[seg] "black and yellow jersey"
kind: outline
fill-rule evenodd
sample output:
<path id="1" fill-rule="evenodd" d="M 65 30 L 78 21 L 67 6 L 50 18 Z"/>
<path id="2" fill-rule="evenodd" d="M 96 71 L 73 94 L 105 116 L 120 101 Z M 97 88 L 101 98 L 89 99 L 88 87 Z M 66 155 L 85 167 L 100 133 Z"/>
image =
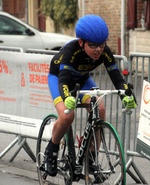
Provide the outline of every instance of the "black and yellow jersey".
<path id="1" fill-rule="evenodd" d="M 89 72 L 91 71 L 103 63 L 113 83 L 117 90 L 118 89 L 125 89 L 125 82 L 121 75 L 115 62 L 115 60 L 112 53 L 107 45 L 105 47 L 103 52 L 98 60 L 94 60 L 89 57 L 80 46 L 78 40 L 78 39 L 72 41 L 62 48 L 60 52 L 54 56 L 50 64 L 50 74 L 52 74 L 58 77 L 59 79 L 59 89 L 62 99 L 64 100 L 66 96 L 65 96 L 63 88 L 67 87 L 69 91 L 73 89 L 74 89 L 74 84 L 79 83 L 81 87 L 82 87 L 84 83 L 89 77 Z"/>

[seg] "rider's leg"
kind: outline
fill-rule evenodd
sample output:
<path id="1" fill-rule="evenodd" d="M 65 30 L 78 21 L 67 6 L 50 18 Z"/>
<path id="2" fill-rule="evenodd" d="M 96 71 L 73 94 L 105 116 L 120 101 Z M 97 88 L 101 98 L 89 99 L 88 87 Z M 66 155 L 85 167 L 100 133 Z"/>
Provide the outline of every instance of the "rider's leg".
<path id="1" fill-rule="evenodd" d="M 52 138 L 49 143 L 46 149 L 45 154 L 45 169 L 48 173 L 49 175 L 54 176 L 57 174 L 57 159 L 59 148 L 59 144 L 61 139 L 64 135 L 68 129 L 71 125 L 73 121 L 74 117 L 74 111 L 73 111 L 69 114 L 68 115 L 64 114 L 64 110 L 66 109 L 64 103 L 61 101 L 56 105 L 56 109 L 58 113 L 58 118 L 55 123 L 53 129 L 52 134 Z"/>
<path id="2" fill-rule="evenodd" d="M 67 130 L 70 126 L 73 121 L 74 117 L 74 111 L 67 115 L 64 114 L 64 110 L 66 109 L 63 101 L 60 95 L 58 85 L 58 77 L 57 77 L 54 75 L 49 74 L 48 78 L 48 82 L 52 97 L 54 101 L 55 106 L 58 113 L 58 118 L 55 123 L 53 129 L 52 133 L 52 137 L 49 143 L 46 148 L 45 153 L 45 169 L 49 175 L 54 176 L 57 174 L 57 159 L 59 148 L 59 143 L 61 139 L 64 135 Z"/>
<path id="3" fill-rule="evenodd" d="M 74 112 L 73 110 L 70 114 L 66 115 L 64 112 L 64 111 L 66 108 L 64 104 L 64 102 L 60 102 L 56 105 L 56 109 L 58 114 L 58 118 L 55 123 L 53 128 L 52 137 L 52 142 L 56 144 L 60 144 L 59 143 L 61 139 L 64 135 L 68 129 L 71 125 L 74 119 Z"/>

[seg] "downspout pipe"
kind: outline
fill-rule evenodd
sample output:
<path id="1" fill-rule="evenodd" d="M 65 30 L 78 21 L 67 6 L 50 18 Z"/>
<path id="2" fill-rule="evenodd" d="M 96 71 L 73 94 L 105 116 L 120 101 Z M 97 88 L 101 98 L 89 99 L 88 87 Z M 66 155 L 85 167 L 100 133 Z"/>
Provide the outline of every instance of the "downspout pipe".
<path id="1" fill-rule="evenodd" d="M 124 57 L 125 53 L 125 0 L 122 0 L 121 5 L 121 55 L 123 55 Z"/>
<path id="2" fill-rule="evenodd" d="M 82 16 L 86 15 L 85 14 L 85 0 L 82 0 Z"/>

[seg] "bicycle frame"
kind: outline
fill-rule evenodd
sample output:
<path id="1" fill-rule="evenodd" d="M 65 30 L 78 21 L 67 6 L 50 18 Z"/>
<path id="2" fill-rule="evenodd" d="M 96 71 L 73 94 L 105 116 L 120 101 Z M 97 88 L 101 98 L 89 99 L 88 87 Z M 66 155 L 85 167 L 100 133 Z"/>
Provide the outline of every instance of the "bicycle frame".
<path id="1" fill-rule="evenodd" d="M 65 136 L 61 142 L 61 146 L 62 144 L 60 155 L 57 162 L 58 168 L 58 175 L 63 176 L 65 184 L 72 184 L 72 181 L 78 181 L 84 177 L 85 183 L 88 184 L 92 182 L 96 183 L 96 182 L 100 183 L 112 179 L 113 184 L 117 184 L 122 181 L 122 185 L 125 185 L 125 162 L 123 153 L 123 149 L 118 135 L 116 131 L 111 124 L 105 121 L 101 120 L 99 112 L 99 103 L 105 95 L 113 94 L 117 94 L 124 95 L 126 90 L 104 90 L 94 89 L 92 90 L 83 90 L 77 91 L 78 95 L 76 97 L 76 101 L 78 98 L 79 94 L 85 95 L 91 95 L 91 99 L 90 103 L 86 104 L 80 104 L 77 100 L 76 103 L 76 108 L 86 108 L 90 110 L 86 126 L 83 134 L 83 138 L 79 149 L 77 155 L 76 155 L 74 142 L 73 138 L 72 127 L 68 130 Z M 37 146 L 37 152 L 38 162 L 37 164 L 38 168 L 39 182 L 43 185 L 44 182 L 49 182 L 53 181 L 45 170 L 43 161 L 44 155 L 42 151 L 46 143 L 42 143 L 42 139 L 44 131 L 47 125 L 47 121 L 50 119 L 57 119 L 57 116 L 53 115 L 44 120 L 40 129 Z M 111 137 L 112 141 L 113 141 L 112 148 L 110 148 L 109 143 L 109 137 L 107 140 L 107 134 L 111 132 L 113 137 Z M 83 166 L 85 167 L 84 176 L 82 174 Z M 64 114 L 68 114 L 70 111 L 66 110 Z M 57 179 L 59 183 L 59 178 L 54 179 L 54 183 Z M 103 165 L 103 161 L 107 165 Z M 85 159 L 85 163 L 83 163 Z"/>
<path id="2" fill-rule="evenodd" d="M 84 156 L 87 146 L 88 141 L 90 134 L 93 130 L 94 133 L 94 125 L 100 124 L 100 120 L 99 109 L 96 95 L 98 97 L 102 95 L 102 99 L 103 97 L 103 96 L 111 94 L 124 94 L 125 92 L 125 90 L 104 90 L 93 89 L 93 91 L 90 91 L 90 95 L 93 95 L 89 104 L 78 104 L 76 103 L 76 108 L 90 108 L 91 110 L 88 117 L 87 124 L 84 131 L 83 136 L 83 138 L 79 149 L 76 157 L 75 166 L 73 167 L 74 171 L 73 170 L 73 175 L 75 175 L 76 179 L 73 179 L 78 181 L 82 177 L 83 163 Z M 87 94 L 89 93 L 89 89 L 88 91 L 83 90 L 85 91 L 79 90 L 81 91 L 77 91 L 76 101 L 77 102 L 79 94 Z M 97 151 L 96 145 L 97 147 L 96 135 L 94 139 L 95 145 L 95 151 Z M 95 159 L 97 164 L 98 155 L 97 157 L 97 152 L 95 152 L 96 154 Z M 107 156 L 107 160 L 110 161 L 109 156 Z M 111 165 L 112 173 L 113 171 L 112 167 L 113 168 Z M 105 146 L 106 150 L 108 149 Z M 74 149 L 75 151 L 75 146 Z M 94 96 L 95 94 L 96 96 Z M 105 141 L 104 142 L 105 144 Z"/>

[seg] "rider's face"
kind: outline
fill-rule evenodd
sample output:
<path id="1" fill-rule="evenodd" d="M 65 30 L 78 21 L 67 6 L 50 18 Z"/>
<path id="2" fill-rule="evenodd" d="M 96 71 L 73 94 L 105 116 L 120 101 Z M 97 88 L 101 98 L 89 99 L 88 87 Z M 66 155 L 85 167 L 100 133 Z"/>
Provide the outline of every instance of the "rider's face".
<path id="1" fill-rule="evenodd" d="M 98 60 L 103 51 L 105 47 L 106 43 L 98 44 L 91 43 L 89 42 L 85 42 L 84 47 L 84 49 L 87 55 L 94 60 Z M 83 45 L 83 41 L 81 40 L 80 39 L 79 43 L 82 48 Z"/>

